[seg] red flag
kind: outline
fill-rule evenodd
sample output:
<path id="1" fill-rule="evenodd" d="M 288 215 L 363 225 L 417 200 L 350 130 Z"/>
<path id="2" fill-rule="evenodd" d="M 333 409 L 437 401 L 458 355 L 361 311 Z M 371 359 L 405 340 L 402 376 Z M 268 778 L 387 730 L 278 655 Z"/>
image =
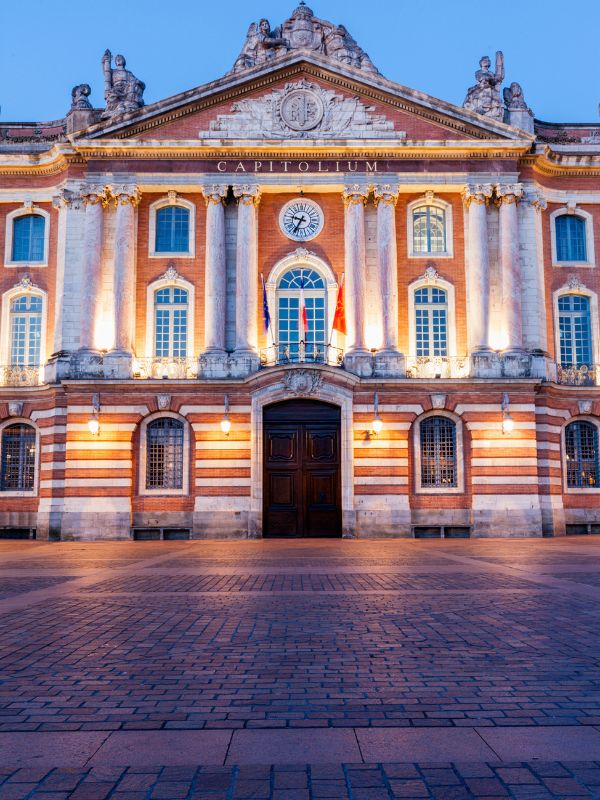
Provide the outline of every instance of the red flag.
<path id="1" fill-rule="evenodd" d="M 338 291 L 336 307 L 335 313 L 332 326 L 332 330 L 335 330 L 344 335 L 347 333 L 344 294 L 344 276 L 343 274 Z"/>

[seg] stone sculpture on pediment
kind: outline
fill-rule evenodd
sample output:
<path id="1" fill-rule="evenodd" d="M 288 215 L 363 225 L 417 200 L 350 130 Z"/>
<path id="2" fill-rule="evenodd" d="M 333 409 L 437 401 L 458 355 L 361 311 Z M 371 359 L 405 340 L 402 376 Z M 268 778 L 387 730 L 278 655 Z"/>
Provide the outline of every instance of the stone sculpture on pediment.
<path id="1" fill-rule="evenodd" d="M 504 120 L 505 105 L 500 92 L 500 87 L 504 78 L 504 57 L 501 51 L 496 52 L 495 72 L 490 71 L 491 61 L 488 56 L 483 56 L 479 61 L 480 68 L 475 74 L 476 84 L 468 89 L 463 106 L 472 111 L 499 121 Z"/>
<path id="2" fill-rule="evenodd" d="M 84 110 L 91 109 L 92 105 L 88 99 L 91 93 L 91 87 L 87 84 L 80 84 L 73 87 L 71 94 L 72 97 L 71 110 Z"/>
<path id="3" fill-rule="evenodd" d="M 271 29 L 268 19 L 261 19 L 259 23 L 251 23 L 242 49 L 234 64 L 233 72 L 239 72 L 274 61 L 292 51 L 300 50 L 314 52 L 357 69 L 379 74 L 368 55 L 359 46 L 343 25 L 338 25 L 316 18 L 312 10 L 302 1 L 291 16 L 282 25 Z"/>
<path id="4" fill-rule="evenodd" d="M 119 54 L 115 56 L 115 66 L 112 67 L 112 53 L 107 48 L 102 59 L 102 65 L 104 77 L 104 93 L 106 104 L 106 108 L 102 115 L 103 118 L 108 118 L 136 110 L 144 105 L 143 94 L 146 85 L 130 71 L 125 68 L 126 62 L 125 57 Z"/>
<path id="5" fill-rule="evenodd" d="M 227 138 L 260 139 L 348 137 L 357 138 L 382 138 L 392 136 L 402 139 L 405 134 L 394 130 L 393 122 L 386 119 L 384 115 L 373 113 L 373 107 L 365 106 L 358 97 L 347 97 L 303 79 L 286 85 L 263 97 L 239 100 L 231 106 L 231 114 L 221 115 L 211 122 L 209 130 L 199 132 L 200 138 Z"/>

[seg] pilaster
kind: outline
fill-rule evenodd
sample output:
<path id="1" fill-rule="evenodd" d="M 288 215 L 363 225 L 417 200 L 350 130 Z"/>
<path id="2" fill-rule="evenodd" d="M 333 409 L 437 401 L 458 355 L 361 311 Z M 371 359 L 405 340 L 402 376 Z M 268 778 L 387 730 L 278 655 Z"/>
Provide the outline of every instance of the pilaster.
<path id="1" fill-rule="evenodd" d="M 213 184 L 201 187 L 206 203 L 205 294 L 204 319 L 204 349 L 200 362 L 201 377 L 216 378 L 226 377 L 228 372 L 225 342 L 226 306 L 226 253 L 225 230 L 225 212 L 224 205 L 228 190 L 228 185 Z"/>
<path id="2" fill-rule="evenodd" d="M 232 188 L 238 205 L 236 264 L 236 335 L 235 350 L 230 360 L 232 377 L 243 377 L 259 369 L 257 315 L 258 248 L 257 237 L 257 210 L 261 195 L 258 185 L 237 185 Z"/>
<path id="3" fill-rule="evenodd" d="M 345 209 L 344 220 L 346 291 L 347 321 L 347 346 L 344 363 L 347 370 L 361 376 L 368 377 L 372 375 L 373 367 L 373 357 L 366 347 L 365 312 L 366 261 L 365 220 L 364 208 L 369 194 L 369 188 L 358 184 L 346 186 L 342 194 Z"/>

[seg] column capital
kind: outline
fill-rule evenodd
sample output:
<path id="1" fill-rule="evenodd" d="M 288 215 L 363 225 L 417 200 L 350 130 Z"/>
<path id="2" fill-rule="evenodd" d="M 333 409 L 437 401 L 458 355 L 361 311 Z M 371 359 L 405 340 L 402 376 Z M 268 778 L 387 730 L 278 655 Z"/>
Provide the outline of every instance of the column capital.
<path id="1" fill-rule="evenodd" d="M 257 185 L 247 184 L 243 185 L 234 185 L 233 190 L 234 196 L 240 204 L 257 206 L 259 204 L 261 196 L 261 191 Z"/>
<path id="2" fill-rule="evenodd" d="M 523 205 L 530 206 L 539 212 L 547 208 L 547 202 L 543 194 L 538 191 L 527 191 L 523 196 L 521 201 Z"/>
<path id="3" fill-rule="evenodd" d="M 81 193 L 63 188 L 59 193 L 52 198 L 52 204 L 55 209 L 63 209 L 70 208 L 79 209 L 84 201 Z"/>
<path id="4" fill-rule="evenodd" d="M 223 204 L 228 192 L 228 184 L 211 184 L 201 186 L 200 189 L 204 197 L 206 206 L 212 204 L 216 205 Z"/>
<path id="5" fill-rule="evenodd" d="M 488 205 L 493 193 L 493 185 L 488 183 L 486 184 L 469 184 L 465 186 L 462 193 L 463 199 L 468 208 L 472 202 L 478 205 Z"/>
<path id="6" fill-rule="evenodd" d="M 139 203 L 141 199 L 141 194 L 137 186 L 133 185 L 116 185 L 105 188 L 110 192 L 111 198 L 114 203 L 115 207 L 129 205 L 136 207 Z"/>
<path id="7" fill-rule="evenodd" d="M 343 202 L 346 207 L 353 205 L 365 205 L 370 192 L 370 187 L 358 184 L 353 184 L 345 187 L 342 193 Z"/>
<path id="8" fill-rule="evenodd" d="M 523 185 L 520 183 L 510 183 L 506 184 L 495 184 L 496 205 L 500 206 L 504 204 L 509 204 L 516 203 L 523 197 Z"/>
<path id="9" fill-rule="evenodd" d="M 393 205 L 395 206 L 398 200 L 399 192 L 399 186 L 389 184 L 373 185 L 373 197 L 375 206 L 378 206 L 380 202 L 385 205 Z"/>
<path id="10" fill-rule="evenodd" d="M 110 187 L 106 185 L 96 184 L 91 184 L 89 185 L 83 185 L 81 191 L 83 201 L 86 206 L 90 205 L 91 206 L 101 204 L 104 209 L 109 205 L 112 195 Z"/>

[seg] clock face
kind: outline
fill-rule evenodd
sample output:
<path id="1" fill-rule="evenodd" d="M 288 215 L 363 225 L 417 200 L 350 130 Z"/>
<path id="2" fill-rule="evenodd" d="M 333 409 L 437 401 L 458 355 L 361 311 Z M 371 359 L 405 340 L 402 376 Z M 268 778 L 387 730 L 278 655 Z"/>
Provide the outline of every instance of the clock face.
<path id="1" fill-rule="evenodd" d="M 313 201 L 302 198 L 290 201 L 282 208 L 279 218 L 280 228 L 287 237 L 296 241 L 307 241 L 313 239 L 321 232 L 324 222 L 323 212 L 319 205 Z"/>

